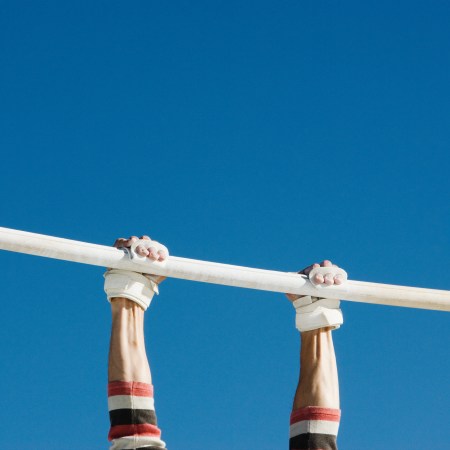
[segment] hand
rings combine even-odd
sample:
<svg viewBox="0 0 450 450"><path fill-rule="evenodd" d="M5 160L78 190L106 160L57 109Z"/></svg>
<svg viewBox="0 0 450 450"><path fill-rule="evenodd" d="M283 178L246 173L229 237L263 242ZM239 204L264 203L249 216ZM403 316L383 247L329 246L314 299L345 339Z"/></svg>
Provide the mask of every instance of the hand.
<svg viewBox="0 0 450 450"><path fill-rule="evenodd" d="M135 249L136 253L142 256L148 257L152 261L157 261L161 262L167 259L168 256L165 250L158 250L154 247L147 248L139 244ZM117 248L125 248L130 249L133 244L139 239L146 240L151 240L149 236L145 235L139 238L136 236L132 236L127 239L123 238L119 238L115 241L113 246ZM156 278L158 284L163 281L167 277L161 276Z"/></svg>
<svg viewBox="0 0 450 450"><path fill-rule="evenodd" d="M310 280L315 284L324 284L328 286L333 285L340 285L345 281L340 274L333 277L333 273L323 275L321 274L316 274L313 280ZM314 269L318 267L338 267L329 260L325 260L320 263L321 264L315 263L298 272L300 274L308 276L310 272ZM286 294L287 298L291 301L297 300L302 295L290 294Z"/></svg>

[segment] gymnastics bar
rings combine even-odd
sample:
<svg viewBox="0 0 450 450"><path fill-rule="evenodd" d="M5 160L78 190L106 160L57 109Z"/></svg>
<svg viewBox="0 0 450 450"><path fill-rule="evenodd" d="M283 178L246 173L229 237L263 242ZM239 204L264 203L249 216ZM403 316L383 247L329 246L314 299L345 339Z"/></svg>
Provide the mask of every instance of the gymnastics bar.
<svg viewBox="0 0 450 450"><path fill-rule="evenodd" d="M131 262L123 251L116 248L32 233L0 227L0 249L10 251L112 268L128 270L202 282L277 292L317 296L367 303L446 311L450 311L450 291L429 289L355 281L347 281L344 285L316 288L305 275L237 266L171 256L164 262L152 262L144 258L137 258Z"/></svg>

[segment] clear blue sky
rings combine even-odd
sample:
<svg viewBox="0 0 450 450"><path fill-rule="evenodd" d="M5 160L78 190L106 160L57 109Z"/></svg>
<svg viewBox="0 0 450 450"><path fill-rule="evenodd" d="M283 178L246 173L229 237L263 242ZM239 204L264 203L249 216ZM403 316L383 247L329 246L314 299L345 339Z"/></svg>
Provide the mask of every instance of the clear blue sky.
<svg viewBox="0 0 450 450"><path fill-rule="evenodd" d="M352 279L450 290L449 269L450 239L450 4L445 1L340 1L55 2L0 2L0 142L2 169L0 184L2 226L110 245L116 237L145 233L166 244L173 255L290 271L327 257L346 268ZM290 304L282 295L168 279L146 316L147 343L152 365L159 422L170 450L286 450L290 408L297 380L299 341ZM106 371L110 318L102 287L102 269L0 251L2 282L1 371L0 448L27 450L93 450L107 448ZM340 373L343 416L339 441L342 450L418 449L449 449L449 313L344 303L345 325L334 334Z"/></svg>

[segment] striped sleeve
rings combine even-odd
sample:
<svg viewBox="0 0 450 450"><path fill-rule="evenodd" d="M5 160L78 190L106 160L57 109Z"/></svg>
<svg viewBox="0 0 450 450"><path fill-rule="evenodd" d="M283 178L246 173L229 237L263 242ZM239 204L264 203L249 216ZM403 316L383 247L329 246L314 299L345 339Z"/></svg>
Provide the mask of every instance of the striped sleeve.
<svg viewBox="0 0 450 450"><path fill-rule="evenodd" d="M338 432L340 416L340 410L334 409L310 406L298 409L292 412L290 422L290 431L289 450L337 450L336 438Z"/></svg>
<svg viewBox="0 0 450 450"><path fill-rule="evenodd" d="M157 426L157 422L155 413L153 393L153 386L149 384L138 382L128 382L116 381L108 384L108 406L111 426L108 437L112 444L110 450L140 449L151 450L157 450L166 449L165 443L161 439L161 431Z"/></svg>

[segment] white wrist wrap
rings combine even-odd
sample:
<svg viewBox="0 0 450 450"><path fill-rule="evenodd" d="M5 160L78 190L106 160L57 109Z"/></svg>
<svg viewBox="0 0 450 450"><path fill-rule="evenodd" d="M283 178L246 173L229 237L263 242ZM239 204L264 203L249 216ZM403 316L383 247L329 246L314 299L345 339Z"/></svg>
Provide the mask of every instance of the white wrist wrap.
<svg viewBox="0 0 450 450"><path fill-rule="evenodd" d="M153 297L154 293L159 294L158 286L155 281L156 277L135 272L115 269L112 269L107 271L104 275L105 280L104 289L109 302L113 297L123 297L133 301L140 305L145 311L150 304Z"/></svg>
<svg viewBox="0 0 450 450"><path fill-rule="evenodd" d="M303 296L293 302L293 305L296 310L296 327L300 332L309 331L321 328L331 327L335 329L339 328L343 321L343 317L341 309L339 308L340 300L313 297L309 296Z"/></svg>
<svg viewBox="0 0 450 450"><path fill-rule="evenodd" d="M343 316L340 307L340 300L307 296L302 296L293 302L293 305L296 310L296 328L301 332L330 327L337 330L343 322ZM347 281L347 274L343 269L334 266L330 267L319 267L312 270L309 274L309 279L316 288L326 289L327 284L317 284L313 282L315 275L319 273L324 276L331 273L334 277L339 275L343 282Z"/></svg>

